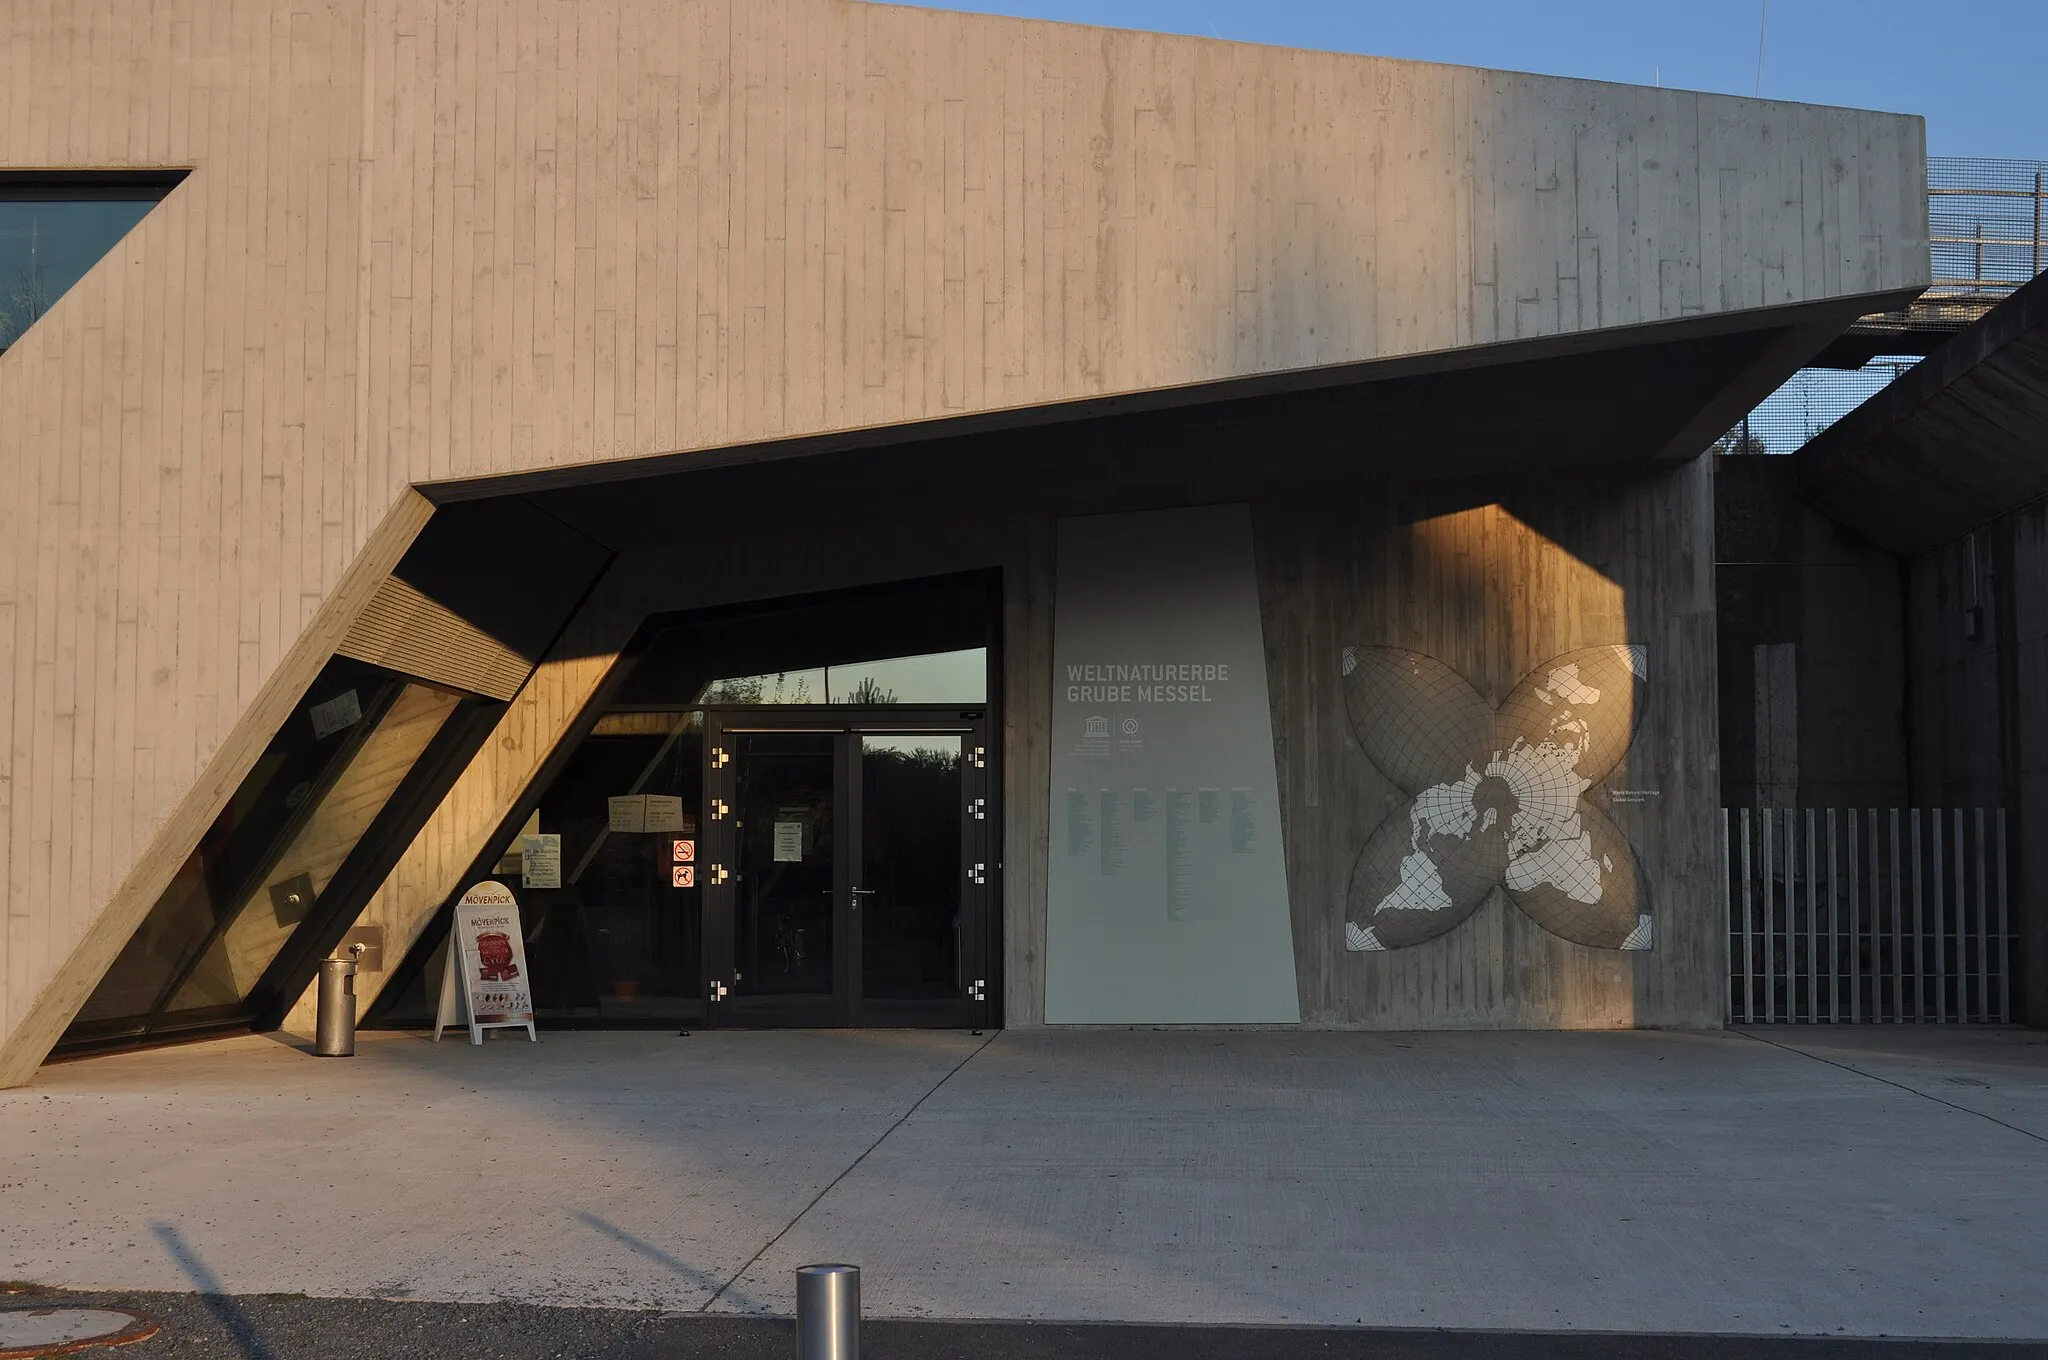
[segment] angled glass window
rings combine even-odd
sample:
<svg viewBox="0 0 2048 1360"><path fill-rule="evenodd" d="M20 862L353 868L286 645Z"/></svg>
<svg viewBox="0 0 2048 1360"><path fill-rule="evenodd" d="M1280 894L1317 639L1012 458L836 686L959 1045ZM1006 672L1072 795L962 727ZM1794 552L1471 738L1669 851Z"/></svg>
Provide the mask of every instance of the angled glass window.
<svg viewBox="0 0 2048 1360"><path fill-rule="evenodd" d="M464 701L461 696L346 657L329 662L109 969L59 1044L59 1051L76 1051L241 1023L255 1015L266 973L298 931L314 924L321 897L401 784Z"/></svg>
<svg viewBox="0 0 2048 1360"><path fill-rule="evenodd" d="M121 240L164 196L179 176L123 172L77 173L38 179L11 172L0 176L0 352L4 352Z"/></svg>

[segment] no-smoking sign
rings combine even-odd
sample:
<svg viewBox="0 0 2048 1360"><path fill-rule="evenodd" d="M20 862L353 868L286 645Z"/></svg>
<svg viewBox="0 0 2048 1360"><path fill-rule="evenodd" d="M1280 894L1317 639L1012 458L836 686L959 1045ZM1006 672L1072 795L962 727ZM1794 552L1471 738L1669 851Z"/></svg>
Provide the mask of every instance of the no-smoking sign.
<svg viewBox="0 0 2048 1360"><path fill-rule="evenodd" d="M696 843L694 839L687 839L679 838L672 840L672 861L679 864L694 863Z"/></svg>

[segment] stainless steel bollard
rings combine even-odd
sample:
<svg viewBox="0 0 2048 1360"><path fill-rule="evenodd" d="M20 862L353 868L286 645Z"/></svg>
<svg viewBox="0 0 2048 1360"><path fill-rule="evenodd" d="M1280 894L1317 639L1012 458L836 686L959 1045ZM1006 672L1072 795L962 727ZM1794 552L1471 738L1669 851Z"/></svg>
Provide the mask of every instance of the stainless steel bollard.
<svg viewBox="0 0 2048 1360"><path fill-rule="evenodd" d="M858 1360L860 1320L859 1267L845 1264L815 1264L798 1268L796 1310L798 1360Z"/></svg>
<svg viewBox="0 0 2048 1360"><path fill-rule="evenodd" d="M356 958L326 959L319 964L315 1052L316 1056L353 1056L355 1051L356 1003L354 980L358 970Z"/></svg>

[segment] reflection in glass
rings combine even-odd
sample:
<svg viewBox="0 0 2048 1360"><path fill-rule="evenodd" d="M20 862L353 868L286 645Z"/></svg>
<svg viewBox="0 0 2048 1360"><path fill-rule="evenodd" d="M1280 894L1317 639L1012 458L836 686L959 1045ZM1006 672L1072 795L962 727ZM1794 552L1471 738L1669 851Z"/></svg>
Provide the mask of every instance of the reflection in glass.
<svg viewBox="0 0 2048 1360"><path fill-rule="evenodd" d="M861 886L869 891L862 901L862 994L873 999L958 998L962 993L960 932L964 871L961 809L963 802L963 738L957 734L863 734L861 738Z"/></svg>
<svg viewBox="0 0 2048 1360"><path fill-rule="evenodd" d="M327 664L115 960L65 1035L65 1042L81 1042L121 1035L141 1035L202 957L261 889L280 853L323 802L326 792L405 684L389 672L338 656ZM234 973L227 969L218 987L202 990L207 1002L219 1002L231 1017L248 996L224 984Z"/></svg>
<svg viewBox="0 0 2048 1360"><path fill-rule="evenodd" d="M457 695L415 683L404 686L307 817L302 818L286 849L263 876L263 885L248 892L171 1002L170 1012L241 1003L249 994L345 860L461 700Z"/></svg>
<svg viewBox="0 0 2048 1360"><path fill-rule="evenodd" d="M752 733L741 736L737 759L738 910L735 925L735 990L744 995L829 994L833 989L835 871L834 733Z"/></svg>
<svg viewBox="0 0 2048 1360"><path fill-rule="evenodd" d="M702 692L699 701L708 704L749 704L794 705L826 702L826 673L822 668L799 671L726 678L713 681Z"/></svg>
<svg viewBox="0 0 2048 1360"><path fill-rule="evenodd" d="M701 1000L700 889L677 884L676 865L687 862L694 878L695 860L678 861L676 841L696 843L701 789L702 720L695 711L605 713L546 790L533 814L500 850L496 869L520 901L537 1015L558 1019L667 1020L689 1016ZM560 886L528 886L521 847L524 835L561 835Z"/></svg>
<svg viewBox="0 0 2048 1360"><path fill-rule="evenodd" d="M830 667L825 674L830 703L858 705L982 703L986 701L986 648L977 647L939 653L883 659Z"/></svg>
<svg viewBox="0 0 2048 1360"><path fill-rule="evenodd" d="M939 653L887 658L798 671L724 678L710 682L699 695L697 701L708 705L748 704L791 705L827 703L865 706L980 703L986 701L986 649L977 647Z"/></svg>
<svg viewBox="0 0 2048 1360"><path fill-rule="evenodd" d="M161 195L137 189L135 199L11 199L0 189L0 351L5 351L97 262L155 205Z"/></svg>

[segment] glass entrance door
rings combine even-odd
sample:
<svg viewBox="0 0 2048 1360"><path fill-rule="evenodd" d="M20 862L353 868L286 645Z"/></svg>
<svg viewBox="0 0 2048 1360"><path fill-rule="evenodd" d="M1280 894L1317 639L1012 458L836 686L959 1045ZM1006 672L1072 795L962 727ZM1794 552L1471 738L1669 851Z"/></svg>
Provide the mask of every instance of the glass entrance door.
<svg viewBox="0 0 2048 1360"><path fill-rule="evenodd" d="M975 1027L988 1023L991 884L985 722L980 718L933 721L899 711L780 716L758 711L709 715L707 726L707 827L703 878L710 1023L730 1025L916 1025Z"/></svg>

